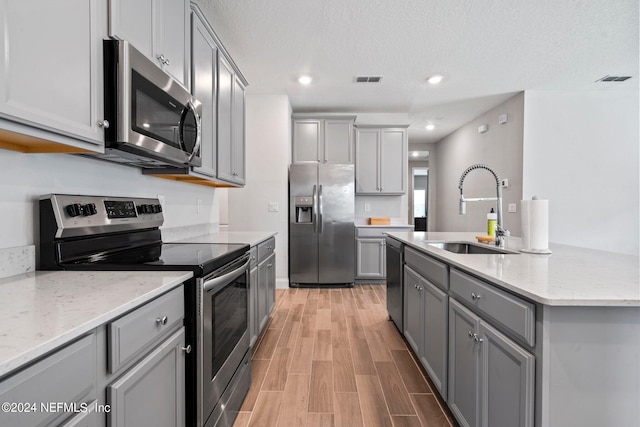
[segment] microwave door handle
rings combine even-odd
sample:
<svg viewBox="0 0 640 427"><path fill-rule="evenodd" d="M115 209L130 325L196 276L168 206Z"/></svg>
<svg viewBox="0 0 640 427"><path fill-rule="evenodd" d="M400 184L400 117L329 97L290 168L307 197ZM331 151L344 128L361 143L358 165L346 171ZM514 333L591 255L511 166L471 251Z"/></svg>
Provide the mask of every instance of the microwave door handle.
<svg viewBox="0 0 640 427"><path fill-rule="evenodd" d="M196 142L194 146L193 152L188 157L189 164L198 153L200 148L202 131L201 124L201 118L198 114L195 106L192 101L188 101L187 106L193 113L196 120Z"/></svg>
<svg viewBox="0 0 640 427"><path fill-rule="evenodd" d="M228 273L221 276L215 277L204 282L203 287L203 291L207 292L218 286L222 284L230 283L234 279L240 276L247 268L251 260L247 260L243 265L236 269Z"/></svg>

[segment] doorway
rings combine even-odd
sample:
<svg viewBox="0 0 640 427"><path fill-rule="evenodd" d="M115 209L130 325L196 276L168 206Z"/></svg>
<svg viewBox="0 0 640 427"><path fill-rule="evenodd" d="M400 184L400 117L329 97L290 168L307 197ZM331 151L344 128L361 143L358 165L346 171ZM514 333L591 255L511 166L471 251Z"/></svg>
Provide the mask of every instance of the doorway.
<svg viewBox="0 0 640 427"><path fill-rule="evenodd" d="M429 186L429 171L428 167L412 167L411 210L413 217L414 231L427 231Z"/></svg>

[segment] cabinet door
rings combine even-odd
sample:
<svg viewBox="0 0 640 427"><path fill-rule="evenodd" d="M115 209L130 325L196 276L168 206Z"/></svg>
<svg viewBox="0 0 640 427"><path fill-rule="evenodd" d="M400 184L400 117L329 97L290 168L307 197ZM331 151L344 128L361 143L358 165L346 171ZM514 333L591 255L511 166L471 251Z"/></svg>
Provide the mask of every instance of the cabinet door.
<svg viewBox="0 0 640 427"><path fill-rule="evenodd" d="M245 97L244 99L245 89L238 77L234 75L233 101L232 114L232 168L233 181L238 184L245 184Z"/></svg>
<svg viewBox="0 0 640 427"><path fill-rule="evenodd" d="M386 266L385 239L358 239L356 241L357 260L356 265L356 277L360 279L384 279Z"/></svg>
<svg viewBox="0 0 640 427"><path fill-rule="evenodd" d="M391 194L402 194L406 192L405 184L407 172L407 161L406 130L402 129L382 129L380 132L380 168L379 175L380 193Z"/></svg>
<svg viewBox="0 0 640 427"><path fill-rule="evenodd" d="M190 40L189 37L189 0L156 0L158 12L157 15L157 32L155 46L155 57L162 56L167 60L162 64L162 68L185 86L189 87Z"/></svg>
<svg viewBox="0 0 640 427"><path fill-rule="evenodd" d="M319 161L320 157L320 151L322 135L322 120L293 120L293 163L304 163L311 162L315 163Z"/></svg>
<svg viewBox="0 0 640 427"><path fill-rule="evenodd" d="M358 129L356 135L356 164L355 168L356 194L378 194L380 185L378 180L379 150L379 131L375 129Z"/></svg>
<svg viewBox="0 0 640 427"><path fill-rule="evenodd" d="M217 110L216 106L217 60L217 48L207 29L195 12L192 16L192 92L196 99L202 103L202 133L200 153L202 160L202 166L193 169L200 173L212 177L216 177L216 132Z"/></svg>
<svg viewBox="0 0 640 427"><path fill-rule="evenodd" d="M36 1L4 1L0 3L0 90L0 116L24 124L78 139L77 144L70 140L68 144L98 151L104 142L104 133L97 123L103 119L103 90L102 43L104 28L102 23L105 18L101 7L104 3L99 0L70 0L50 1L40 0ZM92 145L81 142L86 141Z"/></svg>
<svg viewBox="0 0 640 427"><path fill-rule="evenodd" d="M138 50L148 58L161 65L154 56L155 49L154 30L154 24L157 18L158 11L156 7L155 0L138 0L134 1L126 0L109 0L109 36L116 39L125 40L129 42Z"/></svg>
<svg viewBox="0 0 640 427"><path fill-rule="evenodd" d="M268 319L268 278L269 276L268 265L270 258L267 258L258 264L258 287L257 291L258 295L257 302L257 314L258 336L266 324Z"/></svg>
<svg viewBox="0 0 640 427"><path fill-rule="evenodd" d="M420 358L423 351L423 327L424 323L423 318L423 308L422 295L419 289L421 282L420 276L410 268L405 266L404 271L403 283L404 291L404 329L403 334L416 355Z"/></svg>
<svg viewBox="0 0 640 427"><path fill-rule="evenodd" d="M447 394L447 357L448 353L447 344L448 330L447 326L448 312L448 295L440 290L433 284L423 278L423 285L422 295L424 303L424 321L423 325L424 335L424 349L420 359L442 397L446 398Z"/></svg>
<svg viewBox="0 0 640 427"><path fill-rule="evenodd" d="M255 267L250 270L250 281L249 304L249 325L250 341L250 345L253 346L257 338L259 333L258 316L258 269L259 268Z"/></svg>
<svg viewBox="0 0 640 427"><path fill-rule="evenodd" d="M275 262L276 258L274 253L267 258L266 263L267 280L266 287L267 294L266 301L266 317L270 316L275 305L275 287L276 281Z"/></svg>
<svg viewBox="0 0 640 427"><path fill-rule="evenodd" d="M134 366L115 382L107 387L107 396L108 402L111 406L111 411L108 415L108 426L113 427L138 426L164 426L169 427L185 425L185 356L183 348L185 343L184 328L180 328L177 332L161 344L146 357Z"/></svg>
<svg viewBox="0 0 640 427"><path fill-rule="evenodd" d="M324 122L324 128L323 149L322 158L324 163L345 164L349 164L353 163L353 121L349 120L338 120L326 119Z"/></svg>
<svg viewBox="0 0 640 427"><path fill-rule="evenodd" d="M218 55L218 116L217 129L218 133L217 138L217 170L218 178L228 181L233 182L234 178L233 174L232 155L232 112L233 96L234 76L233 69L222 55Z"/></svg>
<svg viewBox="0 0 640 427"><path fill-rule="evenodd" d="M480 344L475 338L479 339L479 327L480 319L452 298L449 302L449 355L448 378L448 399L449 407L462 427L480 427Z"/></svg>
<svg viewBox="0 0 640 427"><path fill-rule="evenodd" d="M534 377L535 357L492 327L483 321L480 325L480 334L482 338L482 369L483 373L482 384L482 426L486 427L497 426L533 427L535 379Z"/></svg>

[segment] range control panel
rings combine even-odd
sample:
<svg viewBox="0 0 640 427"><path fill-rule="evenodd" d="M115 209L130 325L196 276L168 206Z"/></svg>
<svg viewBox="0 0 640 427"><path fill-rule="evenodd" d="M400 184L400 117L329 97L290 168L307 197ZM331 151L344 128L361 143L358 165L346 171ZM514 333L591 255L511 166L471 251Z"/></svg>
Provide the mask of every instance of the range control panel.
<svg viewBox="0 0 640 427"><path fill-rule="evenodd" d="M51 194L40 199L41 214L49 212L55 217L58 230L58 237L86 234L98 234L116 231L158 227L163 223L163 210L158 198L131 198Z"/></svg>

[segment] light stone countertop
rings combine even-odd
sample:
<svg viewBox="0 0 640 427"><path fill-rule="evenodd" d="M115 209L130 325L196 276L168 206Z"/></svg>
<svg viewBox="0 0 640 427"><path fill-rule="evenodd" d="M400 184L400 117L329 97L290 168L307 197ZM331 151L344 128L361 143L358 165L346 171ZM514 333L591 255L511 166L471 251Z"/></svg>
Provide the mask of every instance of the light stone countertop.
<svg viewBox="0 0 640 427"><path fill-rule="evenodd" d="M475 236L485 233L409 232L391 232L387 234L406 244L458 268L541 304L555 306L607 306L640 307L640 271L639 257L564 245L550 244L551 255L530 254L482 255L457 254L427 245L427 241L476 241ZM506 249L519 250L522 240L516 237L507 237Z"/></svg>
<svg viewBox="0 0 640 427"><path fill-rule="evenodd" d="M61 271L36 271L0 280L0 377L68 342L180 285L193 276L191 272L168 271L120 272L93 271L89 272Z"/></svg>
<svg viewBox="0 0 640 427"><path fill-rule="evenodd" d="M201 236L178 240L171 243L225 243L229 244L238 243L248 244L251 246L255 246L264 241L276 235L276 232L260 231L222 231Z"/></svg>
<svg viewBox="0 0 640 427"><path fill-rule="evenodd" d="M388 225L378 225L360 224L356 224L354 225L358 228L409 228L413 229L414 227L413 225L407 224L396 224L392 223Z"/></svg>

